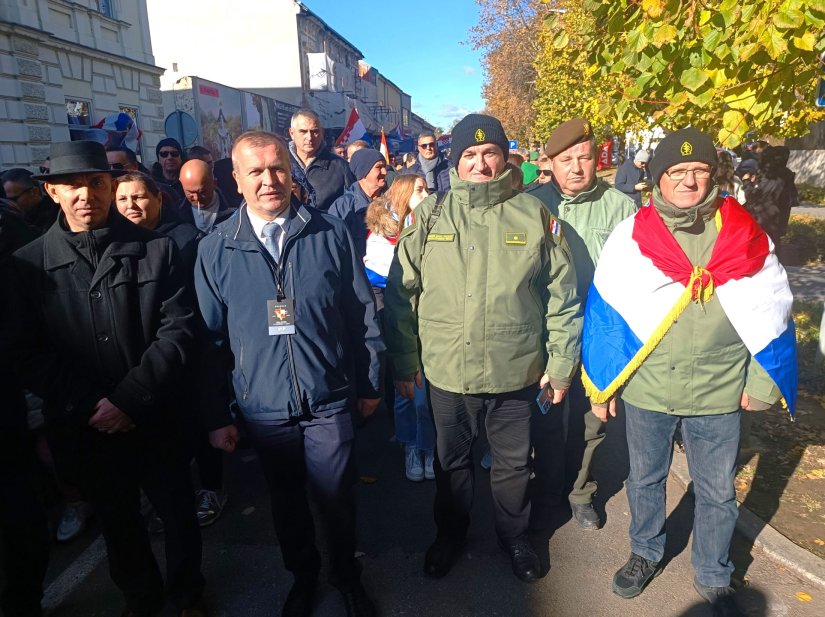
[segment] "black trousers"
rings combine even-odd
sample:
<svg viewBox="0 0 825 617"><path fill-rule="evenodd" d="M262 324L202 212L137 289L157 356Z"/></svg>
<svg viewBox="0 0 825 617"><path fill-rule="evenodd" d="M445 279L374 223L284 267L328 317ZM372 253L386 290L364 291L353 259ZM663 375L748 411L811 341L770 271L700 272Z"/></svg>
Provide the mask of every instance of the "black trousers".
<svg viewBox="0 0 825 617"><path fill-rule="evenodd" d="M358 585L360 578L360 565L355 561L356 531L354 485L356 477L353 458L354 430L352 413L346 412L326 418L307 418L278 425L269 425L247 422L245 427L257 451L270 492L274 526L280 544L285 567L296 577L317 577L322 562L315 541L315 528L306 490L307 484L319 508L330 554L330 583L342 590Z"/></svg>
<svg viewBox="0 0 825 617"><path fill-rule="evenodd" d="M0 608L6 617L37 617L41 615L42 584L47 570L49 550L49 537L46 513L38 495L35 471L36 467L33 449L26 427L22 426L18 429L0 428L0 519L0 554L4 555L3 566L5 584L0 596Z"/></svg>
<svg viewBox="0 0 825 617"><path fill-rule="evenodd" d="M486 412L485 426L492 456L492 465L490 477L497 535L505 541L520 537L527 531L530 507L527 491L530 472L530 420L538 390L534 385L518 391L501 394L460 394L445 391L429 385L430 399L436 430L436 458L435 462L436 490L434 513L439 535L461 540L466 534L469 523L474 491L474 466L471 454L472 445L477 436L481 414Z"/></svg>
<svg viewBox="0 0 825 617"><path fill-rule="evenodd" d="M90 428L60 423L47 423L47 434L56 464L64 477L75 484L92 506L100 522L108 554L110 576L125 596L127 607L138 615L152 615L164 604L164 586L158 565L152 553L146 526L140 511L140 488L144 491L165 527L165 547L167 572L165 589L168 597L179 609L190 607L200 601L204 584L200 569L202 548L200 530L196 519L193 493L186 449L178 446L170 439L176 432L141 427L129 432L109 435Z"/></svg>

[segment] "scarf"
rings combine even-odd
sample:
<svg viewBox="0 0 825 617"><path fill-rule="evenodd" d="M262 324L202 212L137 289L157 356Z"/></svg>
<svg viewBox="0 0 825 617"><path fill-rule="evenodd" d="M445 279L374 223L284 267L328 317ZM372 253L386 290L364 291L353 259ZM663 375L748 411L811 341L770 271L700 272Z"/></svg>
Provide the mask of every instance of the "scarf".
<svg viewBox="0 0 825 617"><path fill-rule="evenodd" d="M425 175L425 179L429 190L432 192L436 190L434 171L440 160L440 156L438 154L436 157L430 160L425 159L419 155L419 163Z"/></svg>

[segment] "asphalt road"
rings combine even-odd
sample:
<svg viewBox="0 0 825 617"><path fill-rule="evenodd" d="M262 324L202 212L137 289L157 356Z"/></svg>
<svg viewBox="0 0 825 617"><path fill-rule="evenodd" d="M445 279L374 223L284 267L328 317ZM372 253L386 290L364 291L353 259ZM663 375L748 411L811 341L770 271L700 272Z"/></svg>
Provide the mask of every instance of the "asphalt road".
<svg viewBox="0 0 825 617"><path fill-rule="evenodd" d="M582 531L565 515L548 545L552 568L546 577L532 586L519 582L511 573L509 562L497 547L494 534L487 472L478 467L475 510L467 550L448 577L434 582L422 573L423 555L434 535L431 511L434 483L411 483L404 479L400 446L392 441L392 421L383 413L358 432L358 460L361 474L376 480L358 485L359 541L365 584L375 599L381 615L435 617L514 616L708 616L712 613L693 590L689 535L692 527L692 496L683 492L675 481L669 481L668 557L666 569L638 599L624 600L612 594L611 575L627 559L629 515L622 484L628 470L622 419L612 422L597 458L597 473L600 479L599 508L604 507L607 523L601 531ZM231 497L224 516L213 526L204 530L204 572L207 579L207 599L215 617L258 617L278 615L292 579L283 568L269 517L268 500L255 455L249 450L227 457L227 484ZM80 543L61 549L60 558L50 571L47 598L54 617L106 617L119 615L123 606L118 592L108 578L101 542L90 531ZM738 539L734 551L738 568L747 567L748 584L739 593L740 606L747 616L810 617L825 615L825 591L805 583ZM320 589L315 615L322 617L345 614L337 591L325 584ZM155 548L160 556L162 538L155 538ZM163 617L175 615L169 606Z"/></svg>

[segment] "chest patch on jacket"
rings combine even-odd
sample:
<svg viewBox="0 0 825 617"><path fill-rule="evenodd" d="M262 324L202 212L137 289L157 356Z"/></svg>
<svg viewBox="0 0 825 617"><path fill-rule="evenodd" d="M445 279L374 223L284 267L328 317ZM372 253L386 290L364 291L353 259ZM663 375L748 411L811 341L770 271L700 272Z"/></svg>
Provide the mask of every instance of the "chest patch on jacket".
<svg viewBox="0 0 825 617"><path fill-rule="evenodd" d="M560 239L562 238L562 229L560 224L558 220L554 216L551 220L548 230L550 233Z"/></svg>
<svg viewBox="0 0 825 617"><path fill-rule="evenodd" d="M432 233L427 236L427 241L432 242L453 242L455 239L455 234L438 234Z"/></svg>
<svg viewBox="0 0 825 617"><path fill-rule="evenodd" d="M504 232L504 243L507 245L517 245L522 246L527 244L527 234L524 232Z"/></svg>

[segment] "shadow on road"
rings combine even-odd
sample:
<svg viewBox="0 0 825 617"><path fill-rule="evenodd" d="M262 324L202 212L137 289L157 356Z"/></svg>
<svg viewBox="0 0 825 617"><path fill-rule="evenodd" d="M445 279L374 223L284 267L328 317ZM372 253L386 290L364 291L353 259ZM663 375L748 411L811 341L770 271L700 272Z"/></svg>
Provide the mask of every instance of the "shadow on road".
<svg viewBox="0 0 825 617"><path fill-rule="evenodd" d="M610 500L623 489L625 481L629 473L629 459L626 436L624 406L620 399L617 405L617 418L610 418L606 427L605 438L596 451L593 469L594 475L598 482L598 489L594 499L594 506L606 526L608 522L605 506Z"/></svg>

